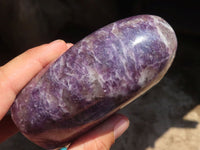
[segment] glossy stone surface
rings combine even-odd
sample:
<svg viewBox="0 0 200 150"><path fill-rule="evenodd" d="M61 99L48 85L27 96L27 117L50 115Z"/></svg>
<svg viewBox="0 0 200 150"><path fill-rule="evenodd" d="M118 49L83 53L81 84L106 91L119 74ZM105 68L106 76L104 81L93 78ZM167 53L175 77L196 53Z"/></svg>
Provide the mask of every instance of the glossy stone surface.
<svg viewBox="0 0 200 150"><path fill-rule="evenodd" d="M47 149L51 149L63 146L69 144L73 139L105 119L112 114L129 103L149 89L154 85L160 81L170 66L174 58L177 46L177 42L175 34L172 28L160 17L148 15L141 15L121 20L106 26L96 31L79 42L72 47L57 60L52 64L48 66L43 70L34 78L30 82L20 93L17 97L11 109L13 120L22 133L29 139L35 143Z"/></svg>

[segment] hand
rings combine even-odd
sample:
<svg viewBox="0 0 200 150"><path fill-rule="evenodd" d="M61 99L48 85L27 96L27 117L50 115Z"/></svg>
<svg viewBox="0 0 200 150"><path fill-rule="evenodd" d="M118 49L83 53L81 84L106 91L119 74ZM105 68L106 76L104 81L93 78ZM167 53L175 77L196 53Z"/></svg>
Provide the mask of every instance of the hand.
<svg viewBox="0 0 200 150"><path fill-rule="evenodd" d="M18 130L12 121L11 117L8 115L5 116L15 99L16 96L23 87L43 68L48 64L52 62L73 45L69 43L67 45L64 41L60 40L56 40L56 41L33 48L18 56L3 66L0 67L0 127L0 142L4 141L9 137L18 132ZM110 149L111 145L114 143L115 139L119 137L128 127L129 123L128 119L124 116L119 114L113 116L109 119L91 131L81 137L72 143L69 149L72 150L105 150Z"/></svg>

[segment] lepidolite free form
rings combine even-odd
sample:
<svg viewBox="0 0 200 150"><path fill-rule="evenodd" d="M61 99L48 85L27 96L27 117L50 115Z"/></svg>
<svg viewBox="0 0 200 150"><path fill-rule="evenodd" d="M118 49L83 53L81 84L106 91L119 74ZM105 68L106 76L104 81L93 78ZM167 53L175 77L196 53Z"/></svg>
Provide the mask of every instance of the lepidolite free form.
<svg viewBox="0 0 200 150"><path fill-rule="evenodd" d="M53 63L49 65L31 80L18 95L14 103L11 108L12 118L18 128L28 139L42 147L48 149L53 149L67 145L82 134L101 122L114 113L128 104L160 81L169 68L175 56L177 45L177 41L175 33L168 23L159 17L150 15L140 15L120 20L108 25L96 31L78 42Z"/></svg>

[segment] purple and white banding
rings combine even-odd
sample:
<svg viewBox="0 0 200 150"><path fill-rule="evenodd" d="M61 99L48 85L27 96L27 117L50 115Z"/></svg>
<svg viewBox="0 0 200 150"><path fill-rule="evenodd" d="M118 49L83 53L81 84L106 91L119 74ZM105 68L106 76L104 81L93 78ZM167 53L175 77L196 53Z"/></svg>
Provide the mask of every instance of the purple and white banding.
<svg viewBox="0 0 200 150"><path fill-rule="evenodd" d="M77 43L72 47L53 63L48 66L29 82L23 90L18 95L11 109L13 120L22 133L29 139L40 146L48 149L52 149L66 145L74 139L115 112L129 103L160 81L170 66L175 56L177 45L177 41L175 33L168 23L159 17L150 15L140 15L133 17L127 18L108 25L98 30Z"/></svg>

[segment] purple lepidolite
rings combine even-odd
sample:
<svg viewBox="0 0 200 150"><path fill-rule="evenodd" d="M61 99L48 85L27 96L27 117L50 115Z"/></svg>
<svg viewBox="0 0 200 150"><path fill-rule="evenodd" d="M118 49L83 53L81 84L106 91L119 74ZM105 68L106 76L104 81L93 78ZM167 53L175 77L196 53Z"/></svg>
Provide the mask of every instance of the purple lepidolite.
<svg viewBox="0 0 200 150"><path fill-rule="evenodd" d="M159 17L150 15L141 15L121 20L103 27L85 38L72 47L53 63L49 65L30 81L17 97L11 109L13 120L22 133L29 139L35 143L47 149L53 149L68 144L75 138L129 103L156 84L164 75L170 66L176 53L177 43L175 33L168 23Z"/></svg>

